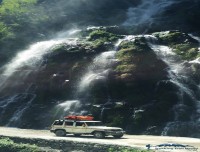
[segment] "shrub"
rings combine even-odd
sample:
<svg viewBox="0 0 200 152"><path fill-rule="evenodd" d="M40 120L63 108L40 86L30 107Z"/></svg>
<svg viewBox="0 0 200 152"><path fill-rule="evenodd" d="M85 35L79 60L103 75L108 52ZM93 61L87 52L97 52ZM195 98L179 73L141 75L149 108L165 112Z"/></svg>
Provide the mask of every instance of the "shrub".
<svg viewBox="0 0 200 152"><path fill-rule="evenodd" d="M7 152L5 151L12 152L40 152L40 151L39 147L35 146L36 145L25 144L21 144L15 143L11 140L8 138L0 138L0 151L3 152Z"/></svg>

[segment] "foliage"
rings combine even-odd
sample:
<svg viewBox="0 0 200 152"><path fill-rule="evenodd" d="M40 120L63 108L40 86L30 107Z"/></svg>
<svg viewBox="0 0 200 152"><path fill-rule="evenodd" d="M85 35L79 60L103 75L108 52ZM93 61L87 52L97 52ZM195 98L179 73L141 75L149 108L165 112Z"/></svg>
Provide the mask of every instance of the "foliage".
<svg viewBox="0 0 200 152"><path fill-rule="evenodd" d="M1 5L0 11L2 16L10 15L15 16L19 16L17 15L22 14L28 12L29 12L30 5L31 7L34 4L36 4L37 0L3 0L2 4Z"/></svg>
<svg viewBox="0 0 200 152"><path fill-rule="evenodd" d="M1 18L7 25L11 25L16 23L21 24L25 22L31 22L32 24L37 21L35 20L41 21L44 16L43 16L41 12L41 8L37 6L36 7L37 1L38 0L3 0L2 5L1 3L0 10Z"/></svg>
<svg viewBox="0 0 200 152"><path fill-rule="evenodd" d="M5 39L12 38L14 36L9 27L8 27L2 22L0 22L0 41L3 41Z"/></svg>
<svg viewBox="0 0 200 152"><path fill-rule="evenodd" d="M5 152L5 151L12 152L40 152L39 148L37 146L28 144L19 144L15 143L11 140L8 138L0 138L0 151Z"/></svg>
<svg viewBox="0 0 200 152"><path fill-rule="evenodd" d="M15 36L16 38L20 36L21 35L20 39L23 39L22 35L27 33L31 34L30 30L31 31L37 27L36 25L38 25L47 20L48 19L47 15L44 15L43 8L37 5L37 0L3 0L1 4L0 5L0 21L1 19L0 28L0 43L4 40L12 38Z"/></svg>

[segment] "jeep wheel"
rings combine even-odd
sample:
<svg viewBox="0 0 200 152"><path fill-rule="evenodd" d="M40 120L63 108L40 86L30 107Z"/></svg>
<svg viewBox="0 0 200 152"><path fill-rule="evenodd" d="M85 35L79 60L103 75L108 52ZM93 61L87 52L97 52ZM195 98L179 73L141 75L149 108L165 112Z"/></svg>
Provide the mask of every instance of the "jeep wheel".
<svg viewBox="0 0 200 152"><path fill-rule="evenodd" d="M80 137L82 135L80 134L74 134L75 137Z"/></svg>
<svg viewBox="0 0 200 152"><path fill-rule="evenodd" d="M56 136L62 137L66 135L66 132L63 130L56 130L55 132Z"/></svg>
<svg viewBox="0 0 200 152"><path fill-rule="evenodd" d="M113 137L117 139L118 138L120 138L124 135L113 135Z"/></svg>
<svg viewBox="0 0 200 152"><path fill-rule="evenodd" d="M105 137L105 134L102 132L94 132L94 137L100 139L101 139Z"/></svg>

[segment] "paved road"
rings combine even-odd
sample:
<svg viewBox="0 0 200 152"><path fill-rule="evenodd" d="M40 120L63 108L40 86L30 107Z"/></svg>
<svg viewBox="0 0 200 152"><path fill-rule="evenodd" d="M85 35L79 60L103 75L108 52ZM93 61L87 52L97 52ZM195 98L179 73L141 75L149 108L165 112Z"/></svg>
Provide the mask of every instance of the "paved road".
<svg viewBox="0 0 200 152"><path fill-rule="evenodd" d="M120 139L113 139L112 137L108 137L104 139L96 139L92 137L94 136L87 136L75 137L72 135L68 135L65 137L57 137L52 133L51 133L47 130L40 130L22 129L14 128L0 127L0 136L22 137L23 138L37 138L49 140L61 140L81 142L87 142L94 143L118 145L129 146L133 147L146 148L146 144L157 145L167 143L174 143L188 145L193 146L199 149L195 150L194 149L186 150L183 151L197 151L200 152L200 139L194 138L173 137L163 136L156 136L136 135L125 135ZM178 151L182 151L184 150L182 149ZM171 151L169 150L164 150L167 151Z"/></svg>

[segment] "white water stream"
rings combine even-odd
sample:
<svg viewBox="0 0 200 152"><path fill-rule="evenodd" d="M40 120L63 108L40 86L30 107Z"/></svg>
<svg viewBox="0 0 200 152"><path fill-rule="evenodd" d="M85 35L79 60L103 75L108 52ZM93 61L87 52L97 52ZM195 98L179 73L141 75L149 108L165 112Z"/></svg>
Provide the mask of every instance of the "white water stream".
<svg viewBox="0 0 200 152"><path fill-rule="evenodd" d="M3 88L5 87L3 87L6 82L6 80L18 71L20 71L21 78L26 76L33 70L37 70L40 66L43 61L43 58L46 54L51 52L54 47L58 45L63 43L67 43L69 45L75 45L77 41L77 39L75 38L68 38L77 32L79 32L79 30L71 30L63 34L58 36L58 37L47 41L37 42L34 44L30 45L28 49L21 51L7 64L3 67L3 72L2 72L0 80L2 81L0 83L1 87L1 91ZM22 70L23 67L30 67L28 68L32 70Z"/></svg>
<svg viewBox="0 0 200 152"><path fill-rule="evenodd" d="M52 52L53 48L60 44L64 43L68 45L76 45L78 39L76 38L69 38L78 32L81 31L76 29L74 30L70 30L66 32L62 32L61 34L58 34L56 38L46 41L38 42L29 46L28 49L24 50L20 52L7 64L3 67L3 71L1 75L0 82L0 87L1 85L0 91L2 91L6 86L8 82L7 82L14 74L15 76L17 71L17 78L16 83L20 83L20 81L23 81L23 78L28 76L28 75L31 71L38 70L42 64L44 55L45 55ZM20 122L21 118L24 113L31 105L33 101L36 97L36 93L35 95L34 92L26 91L23 93L16 94L6 99L2 99L1 103L0 101L0 106L1 110L0 114L3 115L7 109L9 107L13 105L17 105L17 109L13 109L12 115L8 121L8 126L17 126ZM23 70L23 67L28 67L29 70ZM28 89L26 90L29 90L29 86Z"/></svg>
<svg viewBox="0 0 200 152"><path fill-rule="evenodd" d="M179 99L178 103L173 107L174 116L175 114L174 122L169 122L164 129L163 133L161 134L166 135L167 135L169 130L173 129L177 129L179 125L183 125L185 126L191 123L192 126L199 125L196 123L200 122L200 102L199 100L191 88L189 87L188 82L192 82L197 87L198 83L197 85L193 80L191 80L189 72L187 68L191 68L189 67L185 68L185 61L182 61L179 56L176 55L172 50L172 49L167 46L155 44L149 42L149 45L154 52L155 52L157 56L165 62L168 67L167 71L168 73L169 81L174 84L178 88L179 92L177 93L179 98ZM184 103L187 102L188 98L185 98L185 95L189 97L190 102L192 102L197 105L196 106L196 113L194 112L190 119L188 123L184 122L185 123L180 123L182 120L179 119L186 113L189 107ZM193 62L199 59L197 59L193 61L188 62L191 64L196 63L198 62Z"/></svg>
<svg viewBox="0 0 200 152"><path fill-rule="evenodd" d="M106 84L108 82L106 82L110 71L112 70L113 65L117 63L118 61L115 57L117 51L120 44L124 41L133 41L135 40L135 36L133 36L129 35L131 36L126 36L122 39L119 39L117 43L115 45L113 50L109 51L103 52L98 55L93 59L86 72L81 79L78 84L77 92L77 96L82 93L84 92L85 98L90 89L90 85L95 82L97 81L101 81L101 82ZM64 112L60 115L63 116L70 113L77 114L82 114L87 111L78 111L76 110L80 108L80 103L82 103L78 100L73 100L69 101L65 101L57 106L56 109L59 111L58 109L64 109ZM73 106L76 105L77 105L77 107Z"/></svg>

